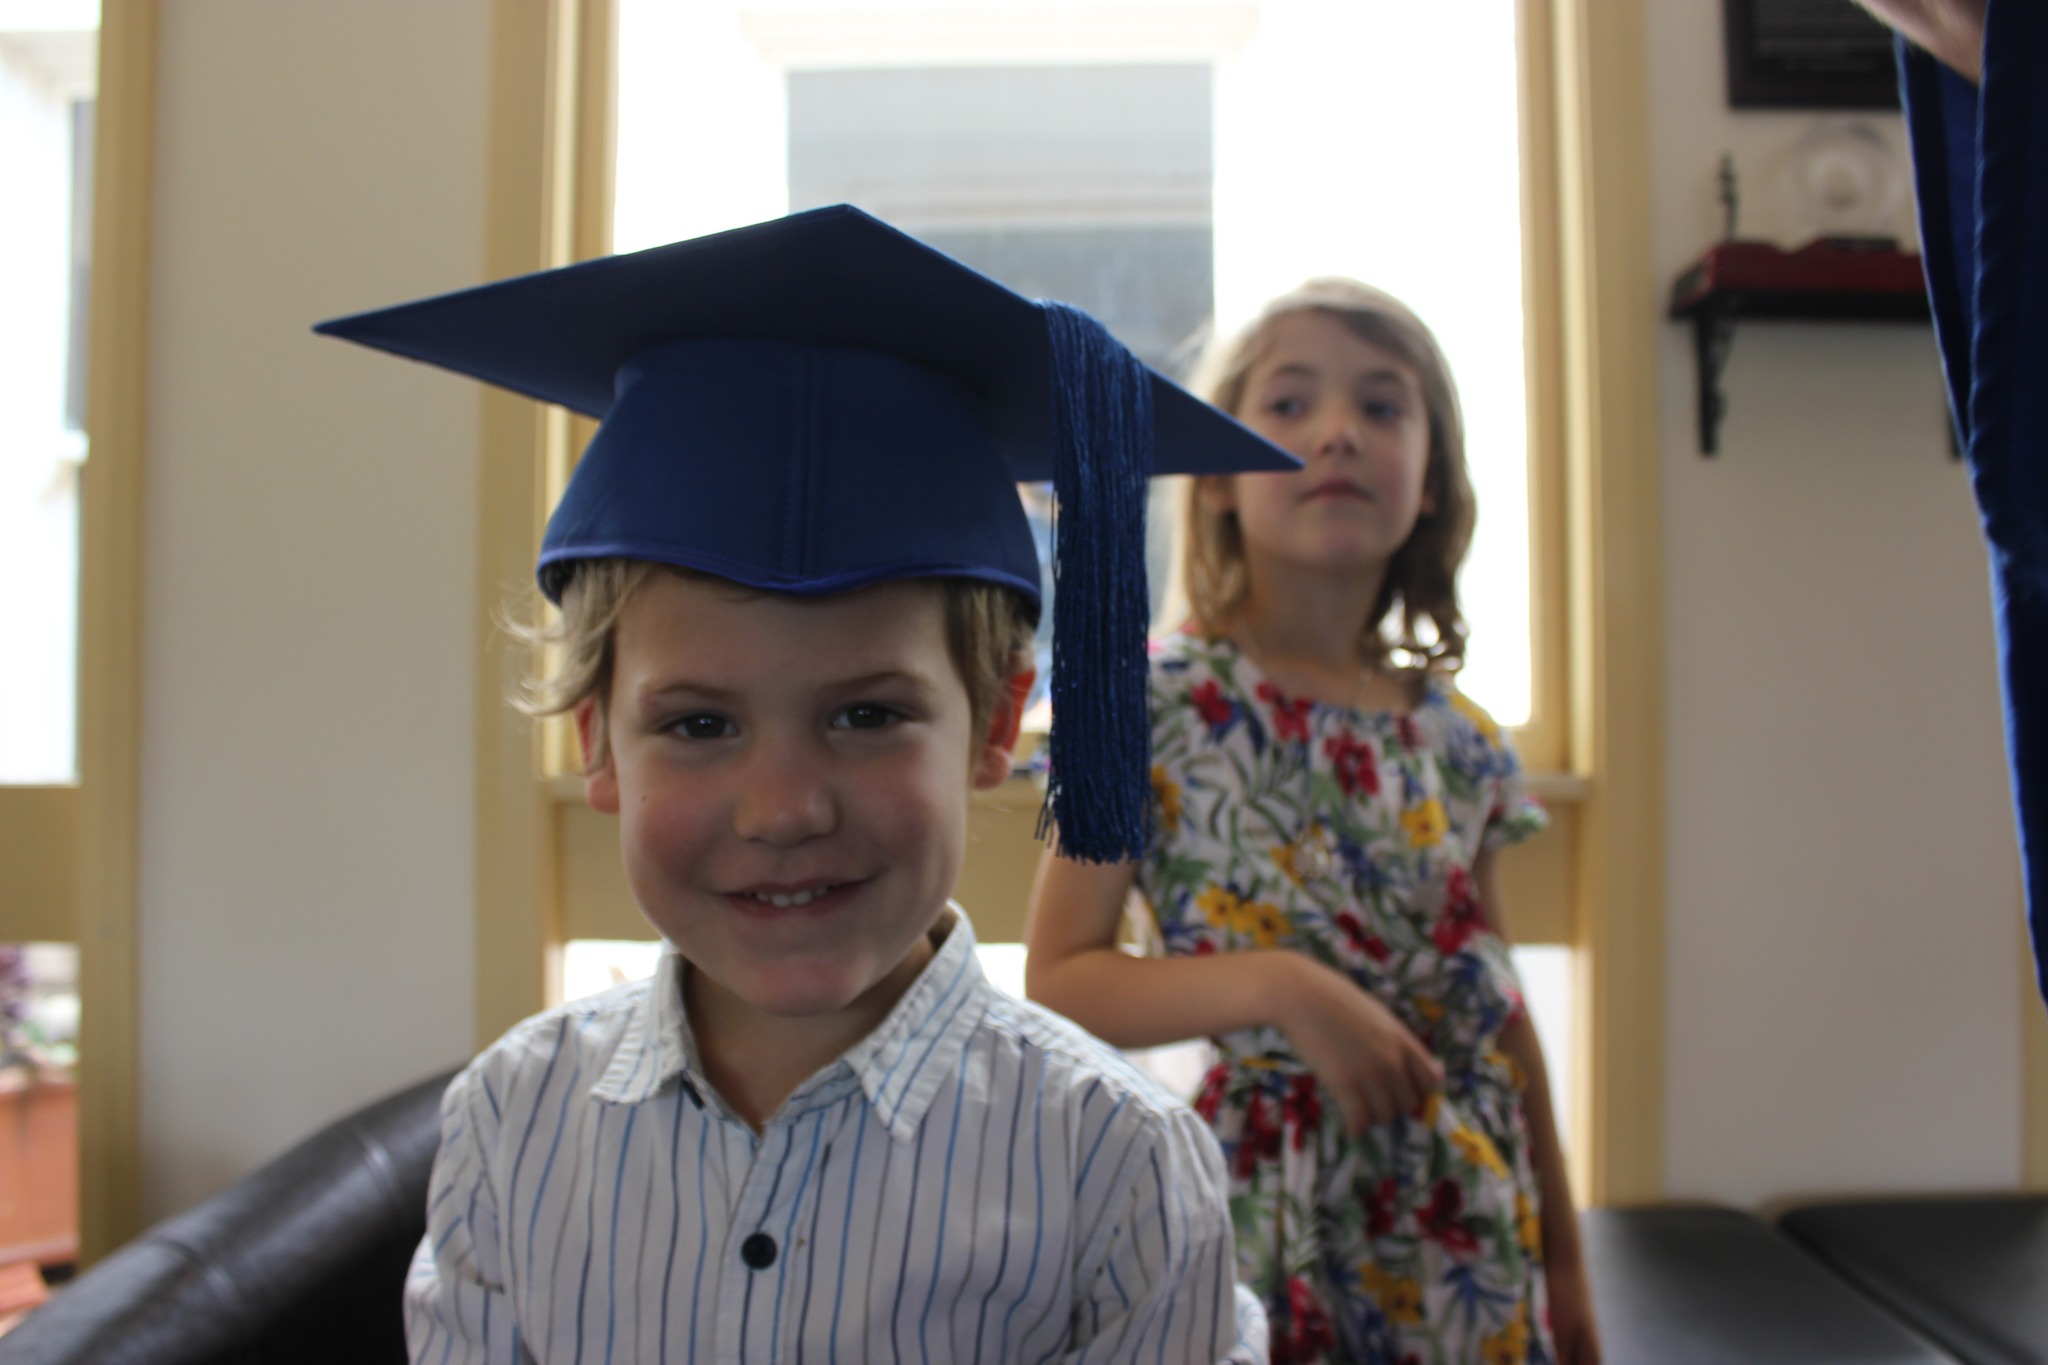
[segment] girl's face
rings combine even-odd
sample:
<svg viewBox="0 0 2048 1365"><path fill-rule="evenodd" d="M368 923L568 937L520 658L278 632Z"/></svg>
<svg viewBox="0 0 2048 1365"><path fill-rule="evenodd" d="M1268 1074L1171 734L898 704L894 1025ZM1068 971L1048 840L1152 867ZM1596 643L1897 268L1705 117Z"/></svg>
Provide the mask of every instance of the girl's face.
<svg viewBox="0 0 2048 1365"><path fill-rule="evenodd" d="M1248 557L1306 570L1381 571L1412 532L1419 515L1434 510L1434 495L1426 488L1430 435L1422 385L1414 368L1394 353L1366 341L1328 313L1304 311L1284 316L1270 327L1263 356L1250 368L1237 419L1303 460L1303 469L1291 473L1245 474L1216 479L1204 488L1212 511L1236 511Z"/></svg>

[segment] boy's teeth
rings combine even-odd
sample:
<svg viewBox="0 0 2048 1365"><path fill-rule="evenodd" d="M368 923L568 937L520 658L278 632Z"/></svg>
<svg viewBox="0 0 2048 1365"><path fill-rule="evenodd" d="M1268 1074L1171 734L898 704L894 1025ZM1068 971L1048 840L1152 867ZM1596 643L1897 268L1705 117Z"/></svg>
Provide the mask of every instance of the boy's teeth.
<svg viewBox="0 0 2048 1365"><path fill-rule="evenodd" d="M788 894L776 893L749 893L753 898L778 908L802 907L833 888L821 887L813 890L806 890Z"/></svg>

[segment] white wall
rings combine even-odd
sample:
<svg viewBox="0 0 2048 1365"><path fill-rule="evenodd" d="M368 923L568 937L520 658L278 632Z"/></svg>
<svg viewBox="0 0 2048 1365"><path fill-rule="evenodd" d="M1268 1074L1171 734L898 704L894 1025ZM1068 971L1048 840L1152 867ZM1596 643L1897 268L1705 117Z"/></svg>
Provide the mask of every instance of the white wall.
<svg viewBox="0 0 2048 1365"><path fill-rule="evenodd" d="M1690 332L1668 323L1660 340L1668 710L1668 963L1666 1175L1669 1194L1746 1203L1798 1192L2013 1186L2019 1175L2018 875L2002 754L1986 564L1964 470L1948 456L1936 353L1927 327L1753 323L1739 328L1726 378L1729 409L1719 458L1698 457ZM1804 240L1777 178L1815 116L1732 112L1724 104L1719 0L1647 2L1656 264L1668 281L1720 233L1714 174L1722 151L1734 150L1744 189L1743 234ZM1884 132L1906 165L1897 115L1866 119Z"/></svg>
<svg viewBox="0 0 2048 1365"><path fill-rule="evenodd" d="M472 721L477 393L475 386L309 335L314 320L481 279L489 16L486 0L290 0L184 0L162 7L146 519L141 1008L146 1205L152 1218L197 1201L334 1116L465 1057L472 1039Z"/></svg>

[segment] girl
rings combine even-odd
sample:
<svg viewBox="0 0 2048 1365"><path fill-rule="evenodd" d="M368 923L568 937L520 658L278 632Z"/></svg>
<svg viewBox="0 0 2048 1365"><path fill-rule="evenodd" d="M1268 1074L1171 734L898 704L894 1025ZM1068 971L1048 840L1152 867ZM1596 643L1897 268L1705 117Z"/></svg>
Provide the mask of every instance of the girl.
<svg viewBox="0 0 2048 1365"><path fill-rule="evenodd" d="M1508 955L1496 850L1542 828L1511 746L1491 720L1450 686L1466 643L1454 582L1475 518L1451 376L1429 330L1398 300L1349 280L1321 279L1277 300L1212 365L1210 400L1304 461L1299 473L1205 477L1191 484L1181 527L1189 622L1152 660L1154 842L1143 862L1092 866L1049 855L1041 867L1028 930L1028 993L1124 1048L1212 1037L1222 1053L1195 1102L1218 1133L1231 1166L1241 1274L1268 1303L1275 1361L1590 1363L1599 1355L1542 1058ZM1120 916L1134 886L1151 904L1166 958L1132 958L1115 946Z"/></svg>

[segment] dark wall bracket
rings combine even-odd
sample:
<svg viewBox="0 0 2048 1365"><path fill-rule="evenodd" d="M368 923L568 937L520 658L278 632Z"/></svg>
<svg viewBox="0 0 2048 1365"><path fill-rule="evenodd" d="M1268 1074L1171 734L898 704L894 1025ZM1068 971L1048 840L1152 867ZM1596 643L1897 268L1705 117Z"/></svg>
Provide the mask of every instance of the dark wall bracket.
<svg viewBox="0 0 2048 1365"><path fill-rule="evenodd" d="M1721 379L1732 347L1737 311L1732 305L1725 307L1700 307L1692 315L1694 334L1698 399L1697 414L1701 455L1710 456L1718 454L1718 436L1727 401L1721 385Z"/></svg>
<svg viewBox="0 0 2048 1365"><path fill-rule="evenodd" d="M1693 323L1698 391L1698 425L1701 455L1718 454L1720 426L1728 408L1722 381L1738 320L1780 320L1926 322L1930 316L1919 256L1898 251L1889 239L1822 238L1792 253L1763 242L1724 241L1678 277L1673 287L1668 316Z"/></svg>

